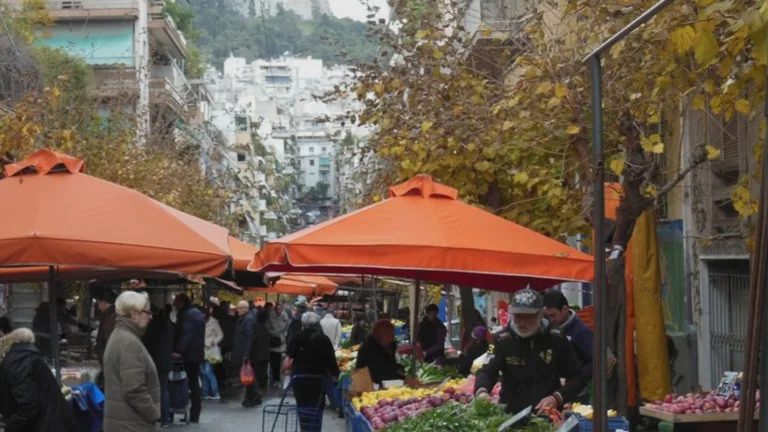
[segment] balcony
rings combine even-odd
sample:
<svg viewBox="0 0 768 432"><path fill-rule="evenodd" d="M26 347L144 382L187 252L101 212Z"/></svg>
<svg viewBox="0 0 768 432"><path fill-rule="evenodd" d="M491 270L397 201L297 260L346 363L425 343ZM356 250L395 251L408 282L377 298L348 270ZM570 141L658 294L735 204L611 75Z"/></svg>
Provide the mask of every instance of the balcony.
<svg viewBox="0 0 768 432"><path fill-rule="evenodd" d="M328 157L320 157L319 159L319 163L320 167L330 167L330 158Z"/></svg>
<svg viewBox="0 0 768 432"><path fill-rule="evenodd" d="M151 2L148 28L152 36L159 41L162 46L170 48L174 57L187 58L186 41L183 35L178 29L172 18L168 16L163 12L164 4L164 0L148 0Z"/></svg>
<svg viewBox="0 0 768 432"><path fill-rule="evenodd" d="M49 15L54 21L83 20L104 20L127 19L135 19L139 16L138 0L49 0L44 2ZM14 8L20 8L23 4L25 0L8 0L8 4Z"/></svg>
<svg viewBox="0 0 768 432"><path fill-rule="evenodd" d="M172 61L170 65L152 65L150 71L151 76L150 83L150 101L153 103L164 103L181 115L187 116L188 112L188 105L186 95L188 90L186 78L184 74Z"/></svg>

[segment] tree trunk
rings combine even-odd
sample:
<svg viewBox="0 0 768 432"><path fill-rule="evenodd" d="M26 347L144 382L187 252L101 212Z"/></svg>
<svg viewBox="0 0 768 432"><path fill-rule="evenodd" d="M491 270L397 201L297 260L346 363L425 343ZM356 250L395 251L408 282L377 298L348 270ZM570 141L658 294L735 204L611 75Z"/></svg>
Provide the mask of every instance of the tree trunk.
<svg viewBox="0 0 768 432"><path fill-rule="evenodd" d="M631 343L624 338L626 326L626 304L625 271L625 260L623 255L616 259L609 260L607 264L607 286L606 305L608 312L606 324L608 332L608 346L616 357L617 363L614 372L613 386L609 386L608 400L609 408L616 409L622 417L627 415L628 405L626 371L627 367L626 348L626 343Z"/></svg>

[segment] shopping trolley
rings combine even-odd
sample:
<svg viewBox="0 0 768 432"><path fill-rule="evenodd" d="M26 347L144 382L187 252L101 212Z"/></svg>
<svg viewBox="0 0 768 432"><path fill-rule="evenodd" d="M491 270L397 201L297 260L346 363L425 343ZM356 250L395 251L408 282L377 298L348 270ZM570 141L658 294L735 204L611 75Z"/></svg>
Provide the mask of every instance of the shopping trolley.
<svg viewBox="0 0 768 432"><path fill-rule="evenodd" d="M169 371L168 382L169 404L169 412L171 416L178 414L183 416L182 422L189 424L190 419L189 414L189 395L190 387L189 380L182 361L172 361L171 373Z"/></svg>
<svg viewBox="0 0 768 432"><path fill-rule="evenodd" d="M293 375L288 385L285 389L278 405L267 405L263 407L262 426L262 432L321 432L326 390L326 377L318 375ZM298 398L296 404L287 403L286 400L291 392Z"/></svg>

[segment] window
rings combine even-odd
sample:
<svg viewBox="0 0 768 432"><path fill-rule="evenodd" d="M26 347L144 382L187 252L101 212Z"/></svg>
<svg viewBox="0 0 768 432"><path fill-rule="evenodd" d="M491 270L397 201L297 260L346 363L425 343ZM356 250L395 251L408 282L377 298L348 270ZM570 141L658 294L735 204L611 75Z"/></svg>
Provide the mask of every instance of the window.
<svg viewBox="0 0 768 432"><path fill-rule="evenodd" d="M309 162L310 166L315 166L315 161L314 159L310 159Z"/></svg>
<svg viewBox="0 0 768 432"><path fill-rule="evenodd" d="M324 154L326 151L326 147L322 147L321 150Z"/></svg>
<svg viewBox="0 0 768 432"><path fill-rule="evenodd" d="M309 147L309 152L312 153L314 152L314 147Z"/></svg>
<svg viewBox="0 0 768 432"><path fill-rule="evenodd" d="M241 153L237 153L237 161L240 162L245 162L246 160L246 155Z"/></svg>

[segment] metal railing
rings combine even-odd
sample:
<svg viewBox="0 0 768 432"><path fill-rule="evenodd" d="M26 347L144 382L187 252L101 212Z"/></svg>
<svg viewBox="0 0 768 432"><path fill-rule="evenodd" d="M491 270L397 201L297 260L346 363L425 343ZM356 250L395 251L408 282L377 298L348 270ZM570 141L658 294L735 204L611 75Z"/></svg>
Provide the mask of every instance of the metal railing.
<svg viewBox="0 0 768 432"><path fill-rule="evenodd" d="M485 28L503 32L511 32L519 30L521 26L520 18L526 13L526 0L474 0L480 4L476 4L473 11L468 13L476 13L479 8L480 28L481 31ZM477 17L469 17L470 19Z"/></svg>
<svg viewBox="0 0 768 432"><path fill-rule="evenodd" d="M711 344L710 354L712 383L718 383L725 371L742 371L744 364L744 351L749 291L749 283L748 262L745 260L745 269L731 269L719 268L709 274L710 297L710 323L709 328Z"/></svg>
<svg viewBox="0 0 768 432"><path fill-rule="evenodd" d="M52 10L68 10L91 9L134 9L138 8L137 0L48 0L45 3L47 9ZM8 4L14 7L19 7L23 5L24 0L8 0Z"/></svg>
<svg viewBox="0 0 768 432"><path fill-rule="evenodd" d="M163 79L166 84L165 88L170 92L175 100L180 104L185 105L187 99L185 96L187 89L187 82L184 74L179 67L172 63L169 65L151 65L151 76L152 80Z"/></svg>

